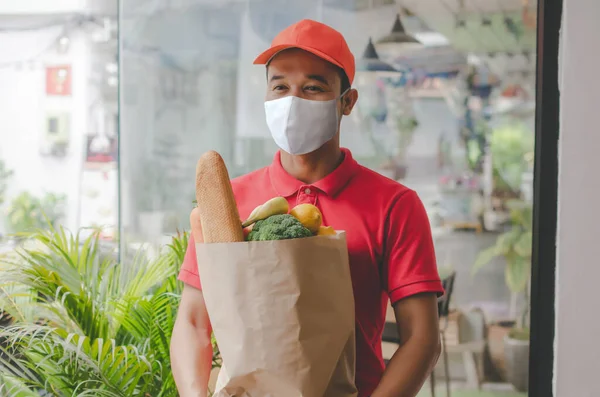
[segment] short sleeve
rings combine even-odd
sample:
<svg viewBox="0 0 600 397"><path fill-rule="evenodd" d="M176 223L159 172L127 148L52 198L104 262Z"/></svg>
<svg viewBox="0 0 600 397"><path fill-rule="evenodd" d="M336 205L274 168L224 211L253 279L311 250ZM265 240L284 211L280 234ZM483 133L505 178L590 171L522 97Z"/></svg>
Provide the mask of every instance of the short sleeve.
<svg viewBox="0 0 600 397"><path fill-rule="evenodd" d="M416 294L431 292L441 296L444 292L437 268L435 253L429 220L423 204L415 191L410 190L401 194L391 206L388 212L388 217L385 232L386 239L384 247L384 257L387 268L387 285L389 297L392 304L400 300Z"/></svg>
<svg viewBox="0 0 600 397"><path fill-rule="evenodd" d="M187 248L183 263L179 272L178 279L186 284L198 289L201 289L201 285L197 267L197 259L196 255L195 242L193 237L190 233L190 237Z"/></svg>

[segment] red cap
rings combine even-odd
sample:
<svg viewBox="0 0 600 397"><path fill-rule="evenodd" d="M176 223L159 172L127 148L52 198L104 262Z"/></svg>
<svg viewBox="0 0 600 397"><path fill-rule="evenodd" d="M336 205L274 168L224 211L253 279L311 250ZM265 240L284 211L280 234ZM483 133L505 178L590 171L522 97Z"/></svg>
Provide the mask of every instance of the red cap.
<svg viewBox="0 0 600 397"><path fill-rule="evenodd" d="M341 33L334 29L324 24L308 19L304 19L288 27L279 33L271 43L271 47L258 56L255 60L253 64L267 64L275 54L283 50L293 48L298 48L309 52L341 68L346 74L351 85L355 75L355 59Z"/></svg>

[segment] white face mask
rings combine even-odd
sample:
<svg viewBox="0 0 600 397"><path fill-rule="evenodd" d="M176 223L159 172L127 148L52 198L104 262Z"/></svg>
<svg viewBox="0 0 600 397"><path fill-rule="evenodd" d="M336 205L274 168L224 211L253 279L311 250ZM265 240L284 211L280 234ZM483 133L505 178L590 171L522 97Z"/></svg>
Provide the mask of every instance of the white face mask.
<svg viewBox="0 0 600 397"><path fill-rule="evenodd" d="M337 132L340 117L337 110L337 101L349 91L348 89L337 98L329 101L322 101L308 100L293 96L289 96L282 98L265 102L266 120L272 136L276 144L283 150L293 155L303 155L314 151L318 149L334 137Z"/></svg>

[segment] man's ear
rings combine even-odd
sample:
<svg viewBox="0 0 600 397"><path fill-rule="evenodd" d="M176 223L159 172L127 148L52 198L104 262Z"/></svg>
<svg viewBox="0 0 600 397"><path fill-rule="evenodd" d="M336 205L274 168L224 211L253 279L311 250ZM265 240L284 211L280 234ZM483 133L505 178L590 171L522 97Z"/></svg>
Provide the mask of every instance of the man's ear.
<svg viewBox="0 0 600 397"><path fill-rule="evenodd" d="M358 99L358 92L356 89L352 89L344 96L342 106L343 104L343 115L347 116L350 115Z"/></svg>

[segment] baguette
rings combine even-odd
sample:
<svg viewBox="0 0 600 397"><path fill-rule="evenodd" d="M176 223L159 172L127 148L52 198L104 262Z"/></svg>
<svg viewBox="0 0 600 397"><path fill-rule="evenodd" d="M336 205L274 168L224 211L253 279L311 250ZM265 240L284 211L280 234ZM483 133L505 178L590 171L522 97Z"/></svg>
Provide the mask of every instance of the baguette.
<svg viewBox="0 0 600 397"><path fill-rule="evenodd" d="M198 160L196 171L196 196L201 227L201 232L205 243L238 242L244 241L243 231L237 205L233 193L227 169L221 156L216 151L208 151Z"/></svg>

